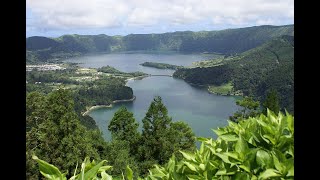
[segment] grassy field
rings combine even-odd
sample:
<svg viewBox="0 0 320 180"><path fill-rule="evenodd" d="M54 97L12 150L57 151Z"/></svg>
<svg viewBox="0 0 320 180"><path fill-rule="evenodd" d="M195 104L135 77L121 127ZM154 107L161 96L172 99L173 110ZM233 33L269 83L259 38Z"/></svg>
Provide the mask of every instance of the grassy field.
<svg viewBox="0 0 320 180"><path fill-rule="evenodd" d="M211 93L222 95L229 95L233 93L233 87L231 82L228 83L224 84L223 84L219 86L216 86L212 85L208 86L208 91Z"/></svg>

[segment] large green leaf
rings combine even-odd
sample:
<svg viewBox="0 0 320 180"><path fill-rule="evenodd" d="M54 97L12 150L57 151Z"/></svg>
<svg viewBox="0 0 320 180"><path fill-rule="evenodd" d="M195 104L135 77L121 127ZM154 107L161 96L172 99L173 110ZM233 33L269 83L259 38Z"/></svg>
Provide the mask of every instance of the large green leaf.
<svg viewBox="0 0 320 180"><path fill-rule="evenodd" d="M218 128L216 129L212 129L212 131L213 131L219 136L223 135L223 134L227 133L224 128Z"/></svg>
<svg viewBox="0 0 320 180"><path fill-rule="evenodd" d="M224 152L223 154L228 156L239 161L243 161L239 158L239 154L236 152L232 152L228 151L230 152Z"/></svg>
<svg viewBox="0 0 320 180"><path fill-rule="evenodd" d="M280 177L281 175L277 170L273 169L267 169L259 175L258 179L265 180L263 179L268 179L272 177Z"/></svg>
<svg viewBox="0 0 320 180"><path fill-rule="evenodd" d="M267 139L274 145L276 144L276 140L271 136L267 134L264 134L263 137Z"/></svg>
<svg viewBox="0 0 320 180"><path fill-rule="evenodd" d="M237 172L234 177L234 179L239 180L245 180L250 179L250 175L248 173L244 172Z"/></svg>
<svg viewBox="0 0 320 180"><path fill-rule="evenodd" d="M191 170L196 172L197 170L196 166L188 162L184 162L186 161L182 162Z"/></svg>
<svg viewBox="0 0 320 180"><path fill-rule="evenodd" d="M91 179L95 177L96 177L97 174L100 168L101 167L102 167L105 162L106 162L108 161L104 160L102 161L93 167L83 174L84 173L81 173L78 179L82 180L83 179Z"/></svg>
<svg viewBox="0 0 320 180"><path fill-rule="evenodd" d="M229 133L221 135L218 137L225 141L237 141L238 140L238 136L236 134L232 133Z"/></svg>
<svg viewBox="0 0 320 180"><path fill-rule="evenodd" d="M274 165L279 172L283 173L285 169L281 163L280 163L278 158L273 154L272 154Z"/></svg>
<svg viewBox="0 0 320 180"><path fill-rule="evenodd" d="M102 176L101 180L112 180L112 176L111 176L105 172L101 172L101 178Z"/></svg>
<svg viewBox="0 0 320 180"><path fill-rule="evenodd" d="M294 133L294 117L288 113L286 111L286 118L288 125L288 129L292 132L290 133Z"/></svg>
<svg viewBox="0 0 320 180"><path fill-rule="evenodd" d="M202 177L199 175L187 175L188 179L189 180L195 180L204 179L204 177Z"/></svg>
<svg viewBox="0 0 320 180"><path fill-rule="evenodd" d="M183 157L188 160L190 160L196 162L195 157L195 156L196 155L192 154L186 152L180 151L181 154L182 152Z"/></svg>
<svg viewBox="0 0 320 180"><path fill-rule="evenodd" d="M288 171L287 176L286 174L287 177L294 176L294 166L291 166L291 167Z"/></svg>
<svg viewBox="0 0 320 180"><path fill-rule="evenodd" d="M129 166L127 164L126 171L126 176L128 180L133 180L133 172Z"/></svg>
<svg viewBox="0 0 320 180"><path fill-rule="evenodd" d="M272 163L272 161L271 157L269 153L263 150L258 150L256 154L256 160L257 164L263 168L265 167L269 168L267 167L271 167Z"/></svg>
<svg viewBox="0 0 320 180"><path fill-rule="evenodd" d="M248 145L247 142L243 139L241 135L240 135L238 140L235 146L235 150L239 155L241 159L244 159L245 154L247 153L249 148L248 149Z"/></svg>
<svg viewBox="0 0 320 180"><path fill-rule="evenodd" d="M66 180L67 178L60 172L58 168L53 165L46 162L38 158L37 156L33 155L32 158L38 162L39 166L40 173L47 178L53 180Z"/></svg>

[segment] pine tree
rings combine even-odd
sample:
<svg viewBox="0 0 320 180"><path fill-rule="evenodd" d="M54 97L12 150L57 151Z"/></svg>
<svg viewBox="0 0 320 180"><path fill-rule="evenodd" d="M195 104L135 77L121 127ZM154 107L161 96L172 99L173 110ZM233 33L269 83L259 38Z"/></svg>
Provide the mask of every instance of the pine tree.
<svg viewBox="0 0 320 180"><path fill-rule="evenodd" d="M259 101L255 101L252 97L247 96L242 99L237 101L236 100L236 104L241 107L242 107L241 109L234 113L234 115L229 117L229 118L231 121L238 122L239 120L246 119L250 117L254 117L261 113L260 112L259 106L260 108L260 103Z"/></svg>
<svg viewBox="0 0 320 180"><path fill-rule="evenodd" d="M143 143L139 150L140 150L141 160L143 169L149 168L155 163L161 164L165 164L169 159L173 153L177 152L183 149L191 149L195 147L194 140L195 142L194 135L191 129L187 124L180 122L172 122L172 118L168 116L168 111L162 102L161 97L157 96L151 103L145 117L142 121L143 122L143 126L141 142Z"/></svg>
<svg viewBox="0 0 320 180"><path fill-rule="evenodd" d="M46 96L44 102L40 107L30 108L29 117L27 114L27 119L34 123L36 119L42 119L41 123L35 124L26 134L27 157L30 157L34 152L34 154L50 163L54 164L65 172L67 172L68 178L73 173L75 166L87 156L100 160L98 150L94 147L98 144L92 143L97 140L92 138L93 136L89 135L87 129L82 125L81 125L73 106L74 104L71 95L69 91L60 89L61 90L54 91ZM27 174L29 177L36 178L38 174L33 174L36 167L33 162L29 162L27 158ZM34 99L28 96L27 107L33 107L28 103L43 99L39 98ZM31 157L29 161L32 161Z"/></svg>
<svg viewBox="0 0 320 180"><path fill-rule="evenodd" d="M166 145L169 144L167 137L169 127L172 120L168 115L167 109L162 102L162 98L158 96L154 98L154 99L150 105L145 117L142 119L143 125L142 135L143 147L143 155L145 160L156 160L159 164L163 164L166 161L167 157L164 157L164 152L168 150L165 148L169 146Z"/></svg>
<svg viewBox="0 0 320 180"><path fill-rule="evenodd" d="M274 112L275 113L279 113L280 109L280 105L279 98L277 91L274 89L270 89L272 90L268 91L266 98L263 104L263 112L266 116L267 112L267 108L268 109Z"/></svg>
<svg viewBox="0 0 320 180"><path fill-rule="evenodd" d="M127 108L123 106L116 112L115 112L114 116L108 126L108 130L111 132L112 136L112 140L115 140L126 141L129 143L130 149L131 154L135 154L137 150L138 142L140 140L140 136L141 136L137 129L139 125L138 124L135 119L132 112L130 112L126 109Z"/></svg>

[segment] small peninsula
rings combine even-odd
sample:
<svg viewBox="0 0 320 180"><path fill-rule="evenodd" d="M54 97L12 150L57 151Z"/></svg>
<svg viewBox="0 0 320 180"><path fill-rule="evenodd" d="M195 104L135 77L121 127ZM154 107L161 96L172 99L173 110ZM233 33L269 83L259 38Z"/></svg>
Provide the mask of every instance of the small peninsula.
<svg viewBox="0 0 320 180"><path fill-rule="evenodd" d="M183 66L173 65L165 63L149 62L145 62L141 64L139 64L143 66L156 68L161 69L171 69L176 70L180 68L183 68Z"/></svg>

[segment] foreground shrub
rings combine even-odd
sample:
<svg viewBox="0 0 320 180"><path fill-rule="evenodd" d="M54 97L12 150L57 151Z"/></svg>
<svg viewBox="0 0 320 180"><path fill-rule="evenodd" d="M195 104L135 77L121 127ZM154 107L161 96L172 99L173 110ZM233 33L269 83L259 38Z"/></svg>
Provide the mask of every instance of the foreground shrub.
<svg viewBox="0 0 320 180"><path fill-rule="evenodd" d="M198 138L202 143L199 150L197 150L193 153L189 153L180 151L183 156L182 160L177 161L173 155L168 163L163 167L157 165L149 171L149 175L144 179L149 180L159 179L168 180L185 180L216 179L294 179L294 117L288 113L284 114L280 113L277 115L268 110L266 116L262 114L256 117L251 117L245 120L242 120L237 123L230 121L228 126L213 130L219 137L215 140L208 138ZM82 171L82 173L91 172L95 172L95 176L91 176L97 179L112 178L104 171L112 167L102 166L94 170ZM132 179L132 172L128 166L125 174L127 179ZM40 165L40 170L43 175L50 179L54 179L44 173ZM73 177L80 177L80 175L76 175ZM125 175L121 178L125 179ZM104 177L101 176L104 172Z"/></svg>

